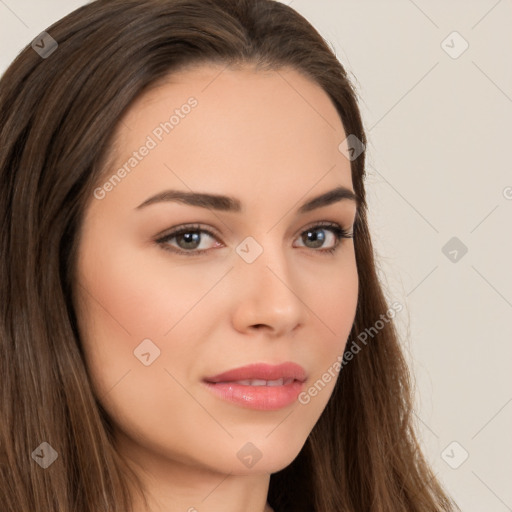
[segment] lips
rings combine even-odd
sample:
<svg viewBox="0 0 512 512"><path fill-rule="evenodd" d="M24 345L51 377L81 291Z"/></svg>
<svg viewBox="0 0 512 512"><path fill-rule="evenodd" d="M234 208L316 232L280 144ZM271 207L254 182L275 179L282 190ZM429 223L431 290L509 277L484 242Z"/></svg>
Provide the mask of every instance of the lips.
<svg viewBox="0 0 512 512"><path fill-rule="evenodd" d="M301 382L306 381L306 373L303 367L295 363L287 362L278 365L260 364L253 364L238 368L204 379L207 383L236 383L244 385L261 386L265 385L274 386L285 385L295 380Z"/></svg>
<svg viewBox="0 0 512 512"><path fill-rule="evenodd" d="M289 362L278 365L254 364L232 370L204 379L204 384L207 390L223 400L242 407L263 411L269 411L278 410L293 404L304 387L306 376L305 369L294 363Z"/></svg>

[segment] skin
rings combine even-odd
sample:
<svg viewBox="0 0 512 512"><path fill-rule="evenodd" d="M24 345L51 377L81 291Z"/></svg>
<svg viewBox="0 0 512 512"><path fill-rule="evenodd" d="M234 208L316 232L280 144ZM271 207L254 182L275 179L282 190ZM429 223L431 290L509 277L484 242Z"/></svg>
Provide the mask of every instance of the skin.
<svg viewBox="0 0 512 512"><path fill-rule="evenodd" d="M287 467L297 456L330 398L336 379L331 379L307 405L297 402L277 411L258 411L222 400L206 389L201 379L254 362L279 363L290 360L303 366L308 374L305 390L318 380L342 354L356 313L358 281L353 239L340 238L326 228L316 230L327 237L319 248L301 236L309 227L326 220L351 229L356 215L356 202L345 200L298 216L295 211L307 200L341 185L353 190L349 161L337 148L346 135L334 106L320 87L291 68L272 71L203 65L178 72L131 104L116 133L113 165L105 175L107 180L172 112L193 95L199 103L133 170L102 199L92 198L85 212L80 240L75 304L86 361L94 391L114 424L116 446L148 488L152 512L198 511L203 512L271 512L267 499L270 474ZM136 209L147 198L168 188L234 196L243 203L243 213L210 210L174 202L160 202ZM203 233L200 248L210 250L196 257L172 253L154 239L188 222L216 232L215 239ZM133 352L148 337L160 350L160 356L146 367ZM264 250L250 265L235 250L250 235ZM260 460L250 468L241 463L236 453L249 441L263 454ZM181 237L166 242L167 247L191 251ZM134 494L135 512L143 512L142 504ZM340 243L334 254L319 252Z"/></svg>

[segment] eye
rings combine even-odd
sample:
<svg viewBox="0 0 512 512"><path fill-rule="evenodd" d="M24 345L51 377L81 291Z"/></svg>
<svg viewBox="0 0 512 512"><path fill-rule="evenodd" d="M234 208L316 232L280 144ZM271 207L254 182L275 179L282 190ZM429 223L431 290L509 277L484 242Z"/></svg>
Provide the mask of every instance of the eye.
<svg viewBox="0 0 512 512"><path fill-rule="evenodd" d="M353 238L353 234L343 227L336 223L329 222L314 225L303 232L300 238L304 244L311 243L313 247L308 247L315 249L324 245L327 239L330 239L334 241L334 245L324 248L317 252L332 254L338 249L342 238ZM330 233L330 237L324 233Z"/></svg>
<svg viewBox="0 0 512 512"><path fill-rule="evenodd" d="M155 240L164 249L181 255L190 256L197 256L209 251L211 247L201 247L204 241L207 246L207 239L210 238L217 241L217 246L221 245L216 235L210 231L197 225L184 225ZM353 238L353 234L336 223L328 222L313 225L302 232L299 238L303 243L298 247L305 247L310 249L314 252L333 254L338 248L342 238ZM334 244L327 248L319 249L330 239Z"/></svg>
<svg viewBox="0 0 512 512"><path fill-rule="evenodd" d="M197 249L201 246L205 233L208 237L216 239L216 236L208 230L204 229L199 225L184 225L158 239L156 242L162 245L164 249L188 256L193 256L206 252L208 248ZM177 248L168 243L176 238Z"/></svg>

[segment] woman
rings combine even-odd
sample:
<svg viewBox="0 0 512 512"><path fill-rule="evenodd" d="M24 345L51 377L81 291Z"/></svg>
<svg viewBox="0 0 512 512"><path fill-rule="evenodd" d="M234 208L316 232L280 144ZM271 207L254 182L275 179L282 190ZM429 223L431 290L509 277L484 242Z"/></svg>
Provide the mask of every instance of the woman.
<svg viewBox="0 0 512 512"><path fill-rule="evenodd" d="M367 220L364 181L365 136L354 91L341 64L316 30L290 7L268 0L95 0L51 26L18 56L0 81L1 257L2 316L0 340L2 367L0 497L5 511L276 511L448 511L456 509L429 469L414 434L408 373L392 319L402 305L387 303L377 277Z"/></svg>

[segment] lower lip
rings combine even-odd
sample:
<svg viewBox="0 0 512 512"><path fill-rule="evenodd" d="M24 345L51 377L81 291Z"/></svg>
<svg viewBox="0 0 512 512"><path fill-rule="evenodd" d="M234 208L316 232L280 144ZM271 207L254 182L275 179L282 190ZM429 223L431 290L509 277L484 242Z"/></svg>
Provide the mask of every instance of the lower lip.
<svg viewBox="0 0 512 512"><path fill-rule="evenodd" d="M295 380L288 384L280 386L254 386L238 384L234 382L215 383L205 382L206 386L214 393L221 398L227 401L249 408L260 410L277 410L288 406L297 400L298 396L304 387L305 383Z"/></svg>

